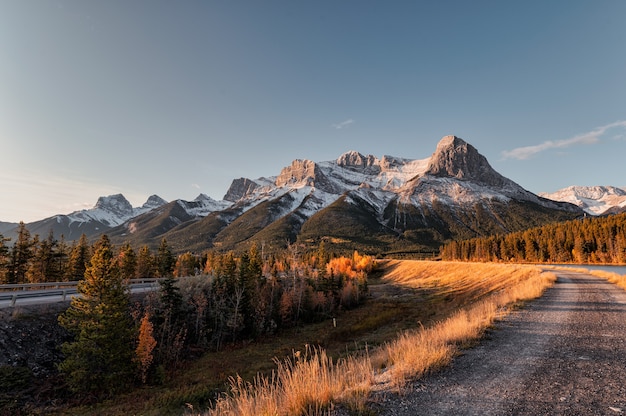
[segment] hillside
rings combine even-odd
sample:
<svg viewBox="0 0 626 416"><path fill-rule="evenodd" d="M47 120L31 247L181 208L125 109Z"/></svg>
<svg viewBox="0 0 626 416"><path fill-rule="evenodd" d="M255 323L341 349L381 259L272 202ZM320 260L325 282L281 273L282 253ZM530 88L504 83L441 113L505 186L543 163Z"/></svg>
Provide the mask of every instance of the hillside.
<svg viewBox="0 0 626 416"><path fill-rule="evenodd" d="M470 144L455 136L445 136L440 140L431 156L421 159L409 159L386 155L380 158L351 150L330 161L316 162L304 159L296 159L274 176L255 179L235 178L221 201L216 201L202 194L192 201L176 200L168 202L153 194L141 207L134 207L120 194L100 198L93 208L55 216L26 225L32 235L47 236L51 230L55 237L70 241L78 239L84 232L92 241L107 233L114 244L129 243L136 247L147 245L155 250L164 237L176 253L188 251L247 249L253 241L269 252L281 249L292 243L316 245L323 241L337 251L357 250L378 255L433 256L442 244L454 240L508 233L555 222L578 218L585 215L585 206L556 201L533 194L494 170L484 156ZM16 224L2 224L4 237L15 237Z"/></svg>
<svg viewBox="0 0 626 416"><path fill-rule="evenodd" d="M576 218L583 215L583 210L571 204L553 201L537 196L496 172L475 148L458 137L446 136L438 144L433 154L428 158L416 160L387 156L381 158L352 151L345 153L334 161L318 162L297 159L289 166L283 168L277 176L253 180L245 178L235 179L223 199L229 205L202 217L188 218L165 209L141 215L115 228L110 232L115 242L129 241L135 245L146 244L155 247L164 236L176 252L215 249L224 250L246 248L254 241L270 250L282 248L288 243L317 244L322 240L340 250L358 250L382 255L392 253L420 253L431 255L444 243L453 239L474 237L515 231L552 222Z"/></svg>

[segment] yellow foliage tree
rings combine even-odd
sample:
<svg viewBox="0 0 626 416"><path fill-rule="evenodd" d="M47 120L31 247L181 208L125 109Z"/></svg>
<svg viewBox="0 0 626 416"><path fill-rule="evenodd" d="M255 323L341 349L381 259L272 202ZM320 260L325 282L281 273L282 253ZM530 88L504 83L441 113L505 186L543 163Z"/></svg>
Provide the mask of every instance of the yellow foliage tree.
<svg viewBox="0 0 626 416"><path fill-rule="evenodd" d="M137 361L139 368L140 377L143 383L145 383L147 378L147 374L154 357L153 356L153 351L157 344L157 342L153 335L153 325L150 320L150 316L148 312L146 312L143 317L140 326L138 338L138 343L135 352Z"/></svg>

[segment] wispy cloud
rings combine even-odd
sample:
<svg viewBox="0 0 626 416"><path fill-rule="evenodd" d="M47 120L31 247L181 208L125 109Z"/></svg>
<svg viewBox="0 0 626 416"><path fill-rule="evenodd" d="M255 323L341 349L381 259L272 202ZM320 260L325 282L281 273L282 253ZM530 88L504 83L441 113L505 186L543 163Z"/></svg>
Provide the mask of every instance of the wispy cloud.
<svg viewBox="0 0 626 416"><path fill-rule="evenodd" d="M621 128L626 128L626 121L620 121L599 127L591 131L573 137L568 139L553 141L550 140L536 145L520 147L510 150L501 152L505 159L513 159L524 160L536 155L537 154L552 149L561 149L584 144L593 144L599 142L601 137L609 130L620 127Z"/></svg>
<svg viewBox="0 0 626 416"><path fill-rule="evenodd" d="M345 128L356 122L352 119L348 119L339 123L332 124L332 127L336 129L340 129Z"/></svg>

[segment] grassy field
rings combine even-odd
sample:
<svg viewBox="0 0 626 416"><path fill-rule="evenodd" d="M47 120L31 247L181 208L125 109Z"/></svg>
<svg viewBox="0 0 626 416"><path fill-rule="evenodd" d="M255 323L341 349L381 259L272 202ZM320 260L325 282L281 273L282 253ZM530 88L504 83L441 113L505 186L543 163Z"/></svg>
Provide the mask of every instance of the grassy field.
<svg viewBox="0 0 626 416"><path fill-rule="evenodd" d="M446 364L462 348L474 342L490 324L510 306L539 295L554 279L553 275L541 272L538 267L491 264L389 260L381 263L378 273L369 279L371 297L363 306L337 316L335 327L332 320L283 332L280 336L243 345L234 345L220 352L207 354L182 366L163 386L142 388L97 407L72 409L64 414L99 414L106 415L221 414L244 415L275 414L314 415L328 414L333 405L341 405L356 414L367 414L367 395L372 388L401 388L407 381ZM217 401L217 410L206 411L221 390L230 392Z"/></svg>

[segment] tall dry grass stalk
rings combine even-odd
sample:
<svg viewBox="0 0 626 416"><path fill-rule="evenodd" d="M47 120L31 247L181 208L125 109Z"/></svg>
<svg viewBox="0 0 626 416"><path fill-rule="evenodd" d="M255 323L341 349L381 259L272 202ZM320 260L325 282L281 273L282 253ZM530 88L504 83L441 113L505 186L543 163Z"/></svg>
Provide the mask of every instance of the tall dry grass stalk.
<svg viewBox="0 0 626 416"><path fill-rule="evenodd" d="M277 362L278 368L270 377L257 377L253 383L247 383L239 378L231 379L231 394L218 400L214 409L208 412L208 415L234 415L243 416L266 415L295 415L318 416L329 414L333 403L341 402L354 409L363 408L373 382L373 372L368 357L352 357L334 362L323 349L307 348L304 353L296 352L292 359Z"/></svg>
<svg viewBox="0 0 626 416"><path fill-rule="evenodd" d="M459 310L447 319L429 328L405 333L379 350L372 358L372 362L380 368L388 368L378 377L395 387L402 387L406 382L447 364L458 351L461 346L480 337L485 329L506 312L505 307L518 302L535 298L541 295L545 289L554 283L556 276L551 273L542 273L540 269L532 266L506 266L494 264L452 264L448 271L443 270L449 265L436 266L436 285L450 285L449 291L456 292L460 298L483 299ZM459 284L454 284L450 272L459 274ZM415 285L417 280L397 279L405 284ZM426 282L420 277L421 284L432 284L432 281ZM503 287L503 281L512 286Z"/></svg>
<svg viewBox="0 0 626 416"><path fill-rule="evenodd" d="M388 284L431 289L438 296L442 295L462 305L452 316L433 326L403 333L395 340L377 349L371 356L351 357L335 362L321 349L307 348L303 354L296 353L292 359L276 363L279 368L269 377L258 376L251 384L239 378L231 379L231 393L220 398L207 415L267 416L274 415L320 416L332 414L333 403L339 403L356 410L363 410L368 395L375 384L384 382L400 388L408 381L447 364L463 345L480 337L486 327L505 312L506 305L537 297L557 279L553 273L543 273L538 267L489 264L442 262L399 262L385 278Z"/></svg>
<svg viewBox="0 0 626 416"><path fill-rule="evenodd" d="M613 272L598 270L586 270L591 274L595 276L600 277L626 290L626 275L621 275L617 273Z"/></svg>
<svg viewBox="0 0 626 416"><path fill-rule="evenodd" d="M571 271L583 273L588 273L595 276L602 278L626 290L626 275L621 275L621 274L604 270L595 270L586 268L583 264L579 267L570 267L550 266L551 269L566 271Z"/></svg>

